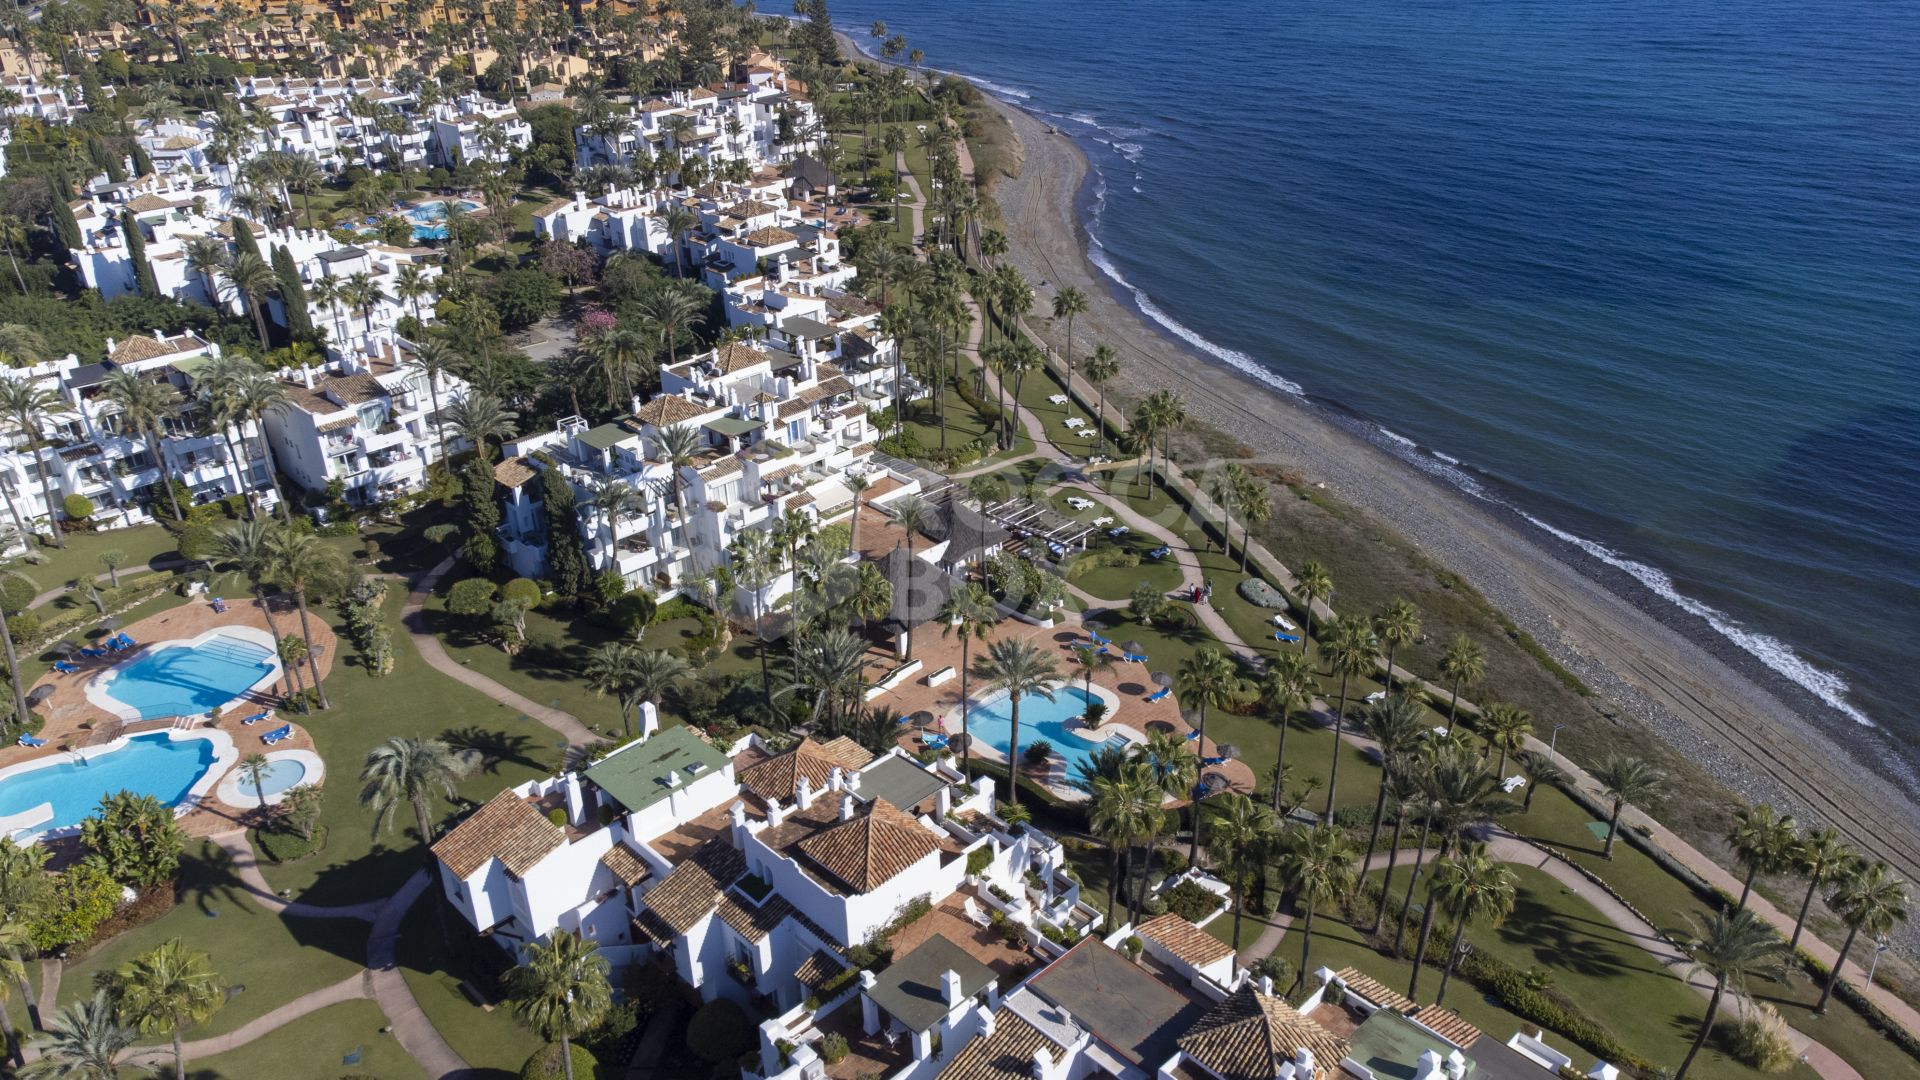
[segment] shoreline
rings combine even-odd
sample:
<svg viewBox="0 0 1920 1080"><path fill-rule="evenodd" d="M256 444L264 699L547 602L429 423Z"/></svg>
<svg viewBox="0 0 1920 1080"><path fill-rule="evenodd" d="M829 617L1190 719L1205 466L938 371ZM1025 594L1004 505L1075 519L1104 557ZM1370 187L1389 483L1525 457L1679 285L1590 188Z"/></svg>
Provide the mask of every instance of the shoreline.
<svg viewBox="0 0 1920 1080"><path fill-rule="evenodd" d="M1090 311L1076 319L1076 340L1115 342L1130 365L1116 382L1122 398L1165 385L1182 389L1193 417L1263 451L1253 458L1292 466L1370 516L1391 525L1426 554L1454 570L1628 717L1642 723L1722 783L1749 799L1772 801L1810 820L1830 821L1863 847L1877 852L1910 879L1920 875L1920 808L1881 768L1885 729L1863 728L1631 575L1547 531L1510 504L1475 498L1395 452L1379 425L1335 404L1283 391L1182 341L1140 309L1134 296L1091 260L1086 215L1093 197L1090 164L1078 144L1024 109L981 91L1010 124L1021 149L1021 177L996 179L992 194L1005 219L1010 261L1036 283L1036 307L1042 310L1056 288L1072 284L1089 294ZM1033 328L1057 339L1060 331L1037 319Z"/></svg>
<svg viewBox="0 0 1920 1080"><path fill-rule="evenodd" d="M1474 497L1396 448L1382 426L1335 403L1287 391L1204 352L1143 312L1127 286L1094 263L1087 221L1095 195L1091 163L1073 138L958 72L927 68L920 73L968 79L1011 126L1021 163L1019 178L996 177L991 194L1003 213L1010 262L1035 283L1036 310L1043 310L1056 288L1073 284L1089 296L1089 311L1075 320L1076 341L1114 343L1128 363L1113 389L1121 400L1168 385L1183 392L1191 417L1261 451L1252 459L1291 466L1370 517L1393 527L1422 553L1455 571L1597 692L1595 706L1609 721L1640 723L1718 782L1748 800L1770 802L1809 821L1831 823L1863 850L1885 859L1910 880L1920 879L1920 807L1886 771L1886 729L1863 727L1730 640L1703 619L1653 592L1644 582L1506 502ZM903 66L870 54L852 36L837 31L844 51L872 64ZM1057 348L1061 330L1040 317L1029 326Z"/></svg>

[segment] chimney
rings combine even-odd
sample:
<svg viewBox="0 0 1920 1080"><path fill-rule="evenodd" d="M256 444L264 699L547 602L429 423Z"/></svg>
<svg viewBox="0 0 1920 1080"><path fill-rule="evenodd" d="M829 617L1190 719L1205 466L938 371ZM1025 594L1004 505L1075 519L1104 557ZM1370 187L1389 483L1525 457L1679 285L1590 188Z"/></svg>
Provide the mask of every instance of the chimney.
<svg viewBox="0 0 1920 1080"><path fill-rule="evenodd" d="M769 827L776 827L783 823L790 811L789 807L783 806L777 798L769 800L768 817Z"/></svg>
<svg viewBox="0 0 1920 1080"><path fill-rule="evenodd" d="M747 834L746 815L744 803L736 800L729 808L730 832L730 839L733 846L738 850L744 850L745 838Z"/></svg>
<svg viewBox="0 0 1920 1080"><path fill-rule="evenodd" d="M947 1005L951 1007L959 1004L964 998L961 977L953 970L949 969L944 972L941 977L944 999Z"/></svg>
<svg viewBox="0 0 1920 1080"><path fill-rule="evenodd" d="M1035 1049L1033 1053L1031 1070L1034 1080L1051 1080L1054 1064L1051 1054L1042 1046Z"/></svg>
<svg viewBox="0 0 1920 1080"><path fill-rule="evenodd" d="M1274 983L1272 978L1267 975L1261 975L1258 980L1259 993L1263 996L1271 997L1274 992Z"/></svg>
<svg viewBox="0 0 1920 1080"><path fill-rule="evenodd" d="M844 789L851 793L859 793L861 786L862 774L856 770L849 770L844 777Z"/></svg>
<svg viewBox="0 0 1920 1080"><path fill-rule="evenodd" d="M855 816L855 801L851 795L845 795L842 799L839 814L839 820L843 822L850 820Z"/></svg>
<svg viewBox="0 0 1920 1080"><path fill-rule="evenodd" d="M982 1021L979 1031L979 1039L989 1039L995 1034L996 1026L996 1014L988 1010Z"/></svg>
<svg viewBox="0 0 1920 1080"><path fill-rule="evenodd" d="M1462 1052L1456 1048L1447 1057L1445 1066L1448 1077L1452 1080L1463 1080L1467 1073L1469 1063Z"/></svg>
<svg viewBox="0 0 1920 1080"><path fill-rule="evenodd" d="M845 786L844 771L841 767L836 765L831 769L829 781L829 790L837 792L843 790Z"/></svg>
<svg viewBox="0 0 1920 1080"><path fill-rule="evenodd" d="M1315 1060L1311 1050L1303 1046L1297 1048L1293 1059L1296 1069L1303 1076L1310 1077L1314 1075Z"/></svg>
<svg viewBox="0 0 1920 1080"><path fill-rule="evenodd" d="M796 806L802 811L810 809L814 794L811 783L805 776L801 776L798 781L796 796Z"/></svg>

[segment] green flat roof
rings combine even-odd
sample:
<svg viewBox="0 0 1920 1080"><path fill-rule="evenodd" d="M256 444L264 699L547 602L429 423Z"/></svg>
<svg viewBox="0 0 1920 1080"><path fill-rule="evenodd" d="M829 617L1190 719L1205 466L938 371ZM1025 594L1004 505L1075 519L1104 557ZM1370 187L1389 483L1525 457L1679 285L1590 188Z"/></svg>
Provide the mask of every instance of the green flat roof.
<svg viewBox="0 0 1920 1080"><path fill-rule="evenodd" d="M578 435L579 441L589 446L602 451L610 449L621 441L631 437L633 433L620 425L610 423L600 425Z"/></svg>
<svg viewBox="0 0 1920 1080"><path fill-rule="evenodd" d="M197 378L197 372L215 359L211 356L202 355L187 358L169 363L169 366L192 379Z"/></svg>
<svg viewBox="0 0 1920 1080"><path fill-rule="evenodd" d="M914 806L947 786L942 780L916 765L899 757L887 756L860 773L859 796L868 800L884 799L894 806L911 813Z"/></svg>
<svg viewBox="0 0 1920 1080"><path fill-rule="evenodd" d="M1349 1057L1381 1076L1409 1075L1423 1053L1432 1050L1445 1059L1455 1048L1399 1013L1389 1009L1381 1009L1372 1014L1354 1032L1350 1039ZM1474 1063L1469 1059L1467 1077L1475 1076Z"/></svg>
<svg viewBox="0 0 1920 1080"><path fill-rule="evenodd" d="M685 727L677 726L663 730L644 742L631 745L612 754L587 770L586 777L630 811L640 811L692 782L727 767L728 759ZM670 786L664 782L669 773L674 773L677 782Z"/></svg>
<svg viewBox="0 0 1920 1080"><path fill-rule="evenodd" d="M751 433L764 427L764 421L735 417L722 417L705 422L702 426L723 436L740 437Z"/></svg>
<svg viewBox="0 0 1920 1080"><path fill-rule="evenodd" d="M942 977L950 969L959 975L963 997L971 998L995 980L994 971L943 935L935 934L878 974L876 984L866 992L875 1004L913 1031L920 1032L932 1027L948 1010Z"/></svg>

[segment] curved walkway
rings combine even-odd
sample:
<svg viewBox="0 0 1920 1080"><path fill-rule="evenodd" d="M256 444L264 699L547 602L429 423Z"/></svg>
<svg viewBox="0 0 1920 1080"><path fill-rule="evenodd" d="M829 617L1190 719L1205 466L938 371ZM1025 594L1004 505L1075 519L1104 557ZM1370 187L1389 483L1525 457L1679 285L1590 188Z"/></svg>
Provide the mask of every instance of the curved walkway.
<svg viewBox="0 0 1920 1080"><path fill-rule="evenodd" d="M304 995L227 1033L186 1042L182 1047L189 1063L239 1048L283 1028L299 1018L336 1004L369 997L364 972ZM154 1067L171 1064L173 1054L171 1045L138 1047L129 1053L125 1061Z"/></svg>
<svg viewBox="0 0 1920 1080"><path fill-rule="evenodd" d="M373 922L391 900L373 900L350 905L324 906L288 900L274 892L259 868L257 857L244 829L236 829L208 837L231 858L233 872L253 901L269 912L288 917L321 918L342 918Z"/></svg>
<svg viewBox="0 0 1920 1080"><path fill-rule="evenodd" d="M453 568L455 560L450 556L413 583L401 615L402 624L422 658L437 671L503 704L516 709L561 735L576 749L603 741L572 714L534 701L473 670L450 657L438 639L426 627L424 607L427 598L443 576Z"/></svg>

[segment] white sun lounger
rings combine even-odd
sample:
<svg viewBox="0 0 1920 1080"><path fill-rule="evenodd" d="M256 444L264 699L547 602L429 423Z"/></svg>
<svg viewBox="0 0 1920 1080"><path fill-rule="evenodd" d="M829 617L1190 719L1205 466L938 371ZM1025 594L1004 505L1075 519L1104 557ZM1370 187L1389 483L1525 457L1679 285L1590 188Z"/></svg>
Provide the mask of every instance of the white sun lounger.
<svg viewBox="0 0 1920 1080"><path fill-rule="evenodd" d="M1112 524L1115 519L1110 514L1094 518L1091 524L1096 527L1103 527Z"/></svg>
<svg viewBox="0 0 1920 1080"><path fill-rule="evenodd" d="M1051 404L1058 405L1065 405L1069 400L1067 396L1063 394L1057 394L1049 396L1048 400Z"/></svg>

